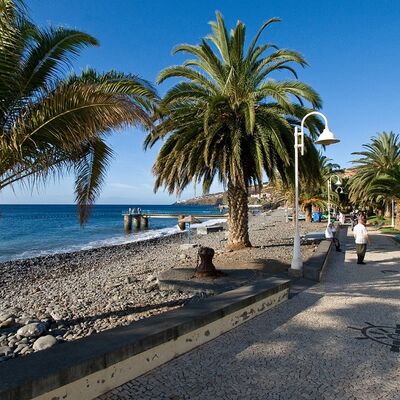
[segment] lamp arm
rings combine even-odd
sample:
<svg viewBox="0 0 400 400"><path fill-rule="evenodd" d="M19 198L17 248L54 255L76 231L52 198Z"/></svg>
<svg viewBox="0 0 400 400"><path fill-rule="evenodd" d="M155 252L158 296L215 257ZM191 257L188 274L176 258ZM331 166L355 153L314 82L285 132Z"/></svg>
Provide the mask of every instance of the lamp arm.
<svg viewBox="0 0 400 400"><path fill-rule="evenodd" d="M309 116L314 115L318 115L322 117L325 123L325 128L328 129L328 122L326 116L320 112L316 111L314 111L309 113L304 116L301 122L301 132L303 132L304 128L305 121Z"/></svg>
<svg viewBox="0 0 400 400"><path fill-rule="evenodd" d="M325 123L325 128L328 129L328 123L327 119L323 113L316 111L314 111L309 113L304 116L301 122L301 126L300 131L298 135L299 135L301 139L301 143L297 146L301 149L301 154L303 157L304 153L304 127L305 121L309 116L314 115L318 115L322 117Z"/></svg>

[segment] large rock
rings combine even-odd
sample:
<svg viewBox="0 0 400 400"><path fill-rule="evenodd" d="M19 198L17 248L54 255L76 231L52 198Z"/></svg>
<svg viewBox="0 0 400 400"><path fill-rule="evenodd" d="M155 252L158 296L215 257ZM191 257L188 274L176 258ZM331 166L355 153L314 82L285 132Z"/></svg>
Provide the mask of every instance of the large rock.
<svg viewBox="0 0 400 400"><path fill-rule="evenodd" d="M0 312L0 323L10 319L11 318L18 316L21 312L22 311L20 308L16 307L12 307Z"/></svg>
<svg viewBox="0 0 400 400"><path fill-rule="evenodd" d="M198 244L185 243L187 244L182 244L179 246L181 250L190 250L195 248L198 247Z"/></svg>
<svg viewBox="0 0 400 400"><path fill-rule="evenodd" d="M13 352L12 348L11 348L8 346L3 346L1 347L0 348L0 356L4 356L11 355Z"/></svg>
<svg viewBox="0 0 400 400"><path fill-rule="evenodd" d="M14 315L14 314L7 311L8 312L4 312L0 314L0 323L2 323L15 316Z"/></svg>
<svg viewBox="0 0 400 400"><path fill-rule="evenodd" d="M38 337L42 335L42 334L46 332L46 325L42 323L38 322L34 323L31 323L26 325L17 330L17 335L25 337Z"/></svg>
<svg viewBox="0 0 400 400"><path fill-rule="evenodd" d="M44 350L53 346L57 343L57 339L51 335L47 335L42 337L41 337L36 340L33 345L33 349L36 351Z"/></svg>
<svg viewBox="0 0 400 400"><path fill-rule="evenodd" d="M6 328L12 326L15 322L14 318L11 317L1 322L0 323L0 328Z"/></svg>

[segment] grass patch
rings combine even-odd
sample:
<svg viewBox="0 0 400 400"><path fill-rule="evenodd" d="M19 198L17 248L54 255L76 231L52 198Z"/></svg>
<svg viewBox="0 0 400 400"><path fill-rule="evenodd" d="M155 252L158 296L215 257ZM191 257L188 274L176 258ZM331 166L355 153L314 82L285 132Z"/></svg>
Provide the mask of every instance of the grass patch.
<svg viewBox="0 0 400 400"><path fill-rule="evenodd" d="M368 223L373 224L378 224L382 222L384 222L384 224L391 224L391 218L385 218L381 216L377 216L376 215L368 217Z"/></svg>
<svg viewBox="0 0 400 400"><path fill-rule="evenodd" d="M382 227L380 230L381 233L388 234L396 235L400 234L400 230L394 229L396 228L388 227Z"/></svg>

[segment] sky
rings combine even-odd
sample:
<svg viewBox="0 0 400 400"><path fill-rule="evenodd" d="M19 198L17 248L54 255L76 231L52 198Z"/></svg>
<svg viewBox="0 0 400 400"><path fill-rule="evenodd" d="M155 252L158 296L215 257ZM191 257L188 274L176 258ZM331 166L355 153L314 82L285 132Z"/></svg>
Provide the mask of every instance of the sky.
<svg viewBox="0 0 400 400"><path fill-rule="evenodd" d="M173 46L182 43L196 44L211 31L207 23L215 18L215 10L221 11L229 29L239 20L246 24L248 42L265 20L279 16L283 22L271 26L261 37L260 43L272 42L283 48L295 49L304 55L310 66L304 69L297 69L300 80L310 84L323 98L323 113L327 116L330 128L342 142L326 148L325 154L343 167L350 166L351 153L361 149L362 144L381 131L393 131L399 134L400 90L399 66L400 62L400 0L249 0L245 1L175 0L26 0L31 18L40 26L62 26L79 29L96 37L101 42L99 47L87 49L74 62L74 70L78 72L89 66L101 72L112 69L135 74L154 83L161 69L183 62L185 56L172 56ZM114 158L98 203L119 204L161 204L174 202L176 198L161 190L157 194L153 193L154 178L151 171L159 146L145 152L143 148L144 132L139 129L130 129L113 134L109 142L114 151ZM72 175L33 190L19 186L0 192L0 203L7 204L54 203L71 204L74 200ZM156 87L161 97L172 84L168 82ZM192 197L196 191L191 187L183 193L182 198ZM273 77L285 80L285 73ZM213 190L220 190L219 185L214 185Z"/></svg>

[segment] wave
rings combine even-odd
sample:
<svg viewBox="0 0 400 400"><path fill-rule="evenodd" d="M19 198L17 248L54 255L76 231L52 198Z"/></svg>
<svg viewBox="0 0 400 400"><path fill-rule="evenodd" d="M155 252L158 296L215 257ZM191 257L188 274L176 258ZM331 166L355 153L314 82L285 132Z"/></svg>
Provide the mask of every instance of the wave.
<svg viewBox="0 0 400 400"><path fill-rule="evenodd" d="M132 234L115 236L110 238L93 241L87 243L52 249L44 250L30 250L8 257L0 257L0 262L12 261L31 258L55 255L94 249L104 247L108 247L144 241L173 235L182 232L177 225L172 227L150 230L144 232L140 232ZM201 226L211 226L225 222L226 222L226 218L207 220L201 223L195 224L191 224L191 229Z"/></svg>

